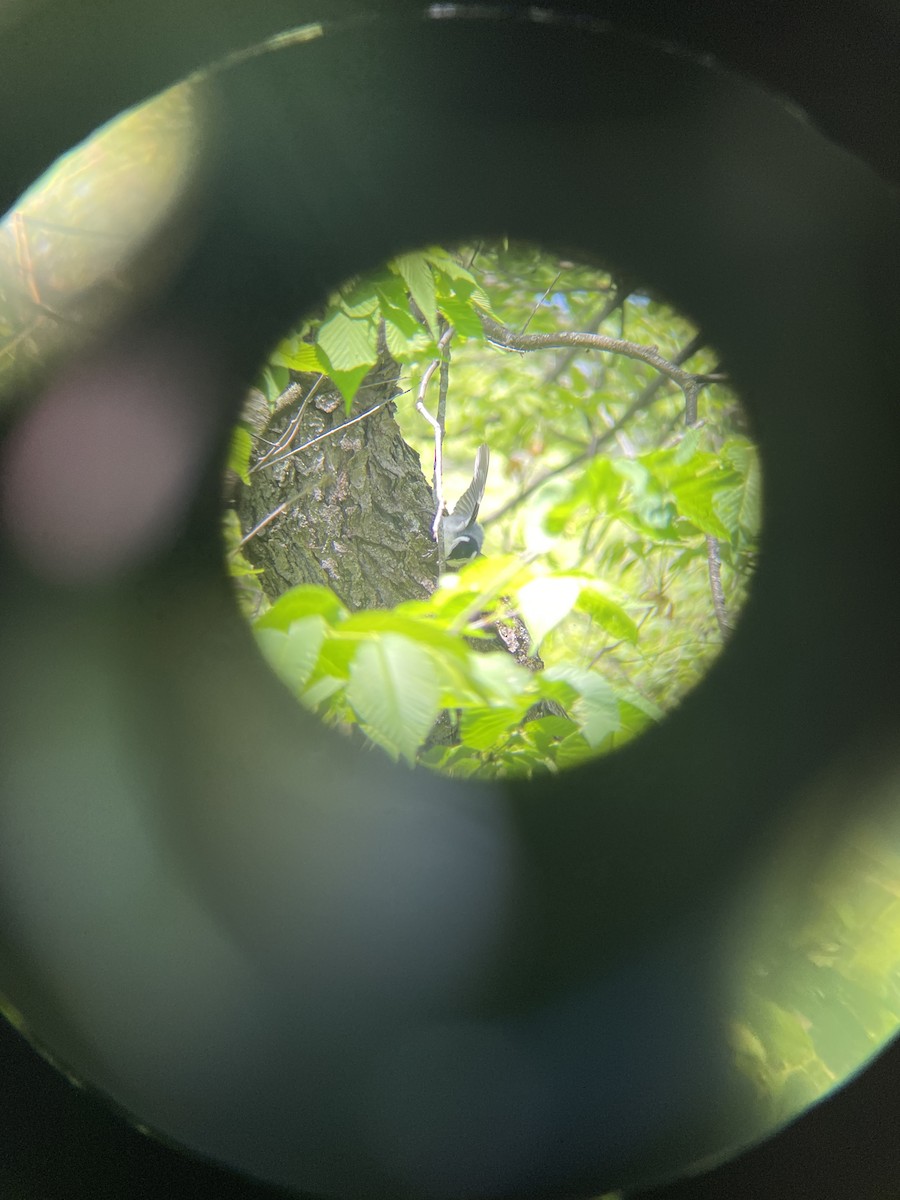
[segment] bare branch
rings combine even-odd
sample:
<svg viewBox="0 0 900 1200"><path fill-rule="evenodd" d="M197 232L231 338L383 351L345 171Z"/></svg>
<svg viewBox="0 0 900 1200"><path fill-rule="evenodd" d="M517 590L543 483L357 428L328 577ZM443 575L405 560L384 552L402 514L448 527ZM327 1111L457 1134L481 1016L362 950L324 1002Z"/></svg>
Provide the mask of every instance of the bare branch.
<svg viewBox="0 0 900 1200"><path fill-rule="evenodd" d="M484 519L484 525L494 521L514 510L549 480L593 458L620 433L637 414L651 405L660 389L666 383L668 376L660 374L648 383L618 420L601 434L595 437L587 448L559 466L545 471L522 491ZM676 361L687 361L703 343L702 336L698 334L676 357Z"/></svg>
<svg viewBox="0 0 900 1200"><path fill-rule="evenodd" d="M560 278L562 272L558 270L555 278L547 288L542 296L536 301L522 327L521 333L525 333L535 314L544 302L553 289Z"/></svg>
<svg viewBox="0 0 900 1200"><path fill-rule="evenodd" d="M439 387L439 396L437 418L443 441L446 431L446 408L449 385L450 351L448 342L445 348L446 352L443 356L440 364Z"/></svg>
<svg viewBox="0 0 900 1200"><path fill-rule="evenodd" d="M441 545L439 534L444 505L442 489L442 454L443 428L440 420L432 416L425 405L424 398L429 383L435 371L443 361L443 352L447 347L455 333L455 326L449 325L442 335L438 343L438 348L441 352L440 357L433 359L425 370L419 387L415 404L416 409L431 426L434 431L435 445L433 483L433 495L435 503L435 514L432 527L432 535L437 544L440 559Z"/></svg>
<svg viewBox="0 0 900 1200"><path fill-rule="evenodd" d="M298 411L283 434L265 455L261 456L250 469L250 474L281 459L276 457L288 448L297 433L308 403L313 397L326 378L324 374L320 374L311 388L303 398ZM267 427L282 412L302 396L302 388L298 382L292 382L279 396L272 416L267 423Z"/></svg>
<svg viewBox="0 0 900 1200"><path fill-rule="evenodd" d="M601 434L594 438L587 448L560 466L545 471L522 491L484 519L483 523L488 524L513 511L549 480L593 458L620 433L637 414L650 406L661 388L671 378L661 372L646 385L628 408L617 421ZM699 332L675 356L673 361L676 368L689 359L705 344L705 338ZM696 376L698 388L706 382L702 377Z"/></svg>
<svg viewBox="0 0 900 1200"><path fill-rule="evenodd" d="M630 293L630 284L618 283L604 302L587 317L585 324L598 330L603 324L627 299ZM577 355L578 347L572 347L560 356L553 368L546 373L543 380L545 386L554 383L570 364Z"/></svg>
<svg viewBox="0 0 900 1200"><path fill-rule="evenodd" d="M518 334L481 313L482 323L488 340L504 348L526 351L561 348L581 348L616 354L646 363L678 385L687 398L698 388L696 376L663 357L656 346L647 346L624 339L611 337L597 333L570 331L542 334Z"/></svg>
<svg viewBox="0 0 900 1200"><path fill-rule="evenodd" d="M717 622L723 639L727 638L733 630L728 617L721 576L721 564L718 539L712 535L706 535L708 571L713 604Z"/></svg>

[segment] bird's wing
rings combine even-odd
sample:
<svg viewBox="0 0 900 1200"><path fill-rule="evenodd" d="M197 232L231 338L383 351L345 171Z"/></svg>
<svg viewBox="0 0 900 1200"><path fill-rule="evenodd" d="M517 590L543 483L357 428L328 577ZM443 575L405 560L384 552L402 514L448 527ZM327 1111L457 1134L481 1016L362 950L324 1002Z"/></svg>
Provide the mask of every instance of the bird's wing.
<svg viewBox="0 0 900 1200"><path fill-rule="evenodd" d="M489 463L489 449L486 444L482 444L477 451L473 479L454 507L453 515L462 519L466 525L476 519L481 501L483 497L486 485Z"/></svg>

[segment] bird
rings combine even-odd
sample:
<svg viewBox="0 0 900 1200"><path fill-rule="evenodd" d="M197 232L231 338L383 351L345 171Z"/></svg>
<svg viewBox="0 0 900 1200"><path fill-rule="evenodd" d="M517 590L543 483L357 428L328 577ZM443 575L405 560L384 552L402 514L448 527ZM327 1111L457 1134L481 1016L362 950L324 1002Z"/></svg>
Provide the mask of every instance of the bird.
<svg viewBox="0 0 900 1200"><path fill-rule="evenodd" d="M454 506L453 512L443 517L441 528L443 552L445 560L460 565L480 555L484 540L484 530L476 520L485 489L489 464L489 447L485 444L481 444L476 454L473 477L468 487Z"/></svg>

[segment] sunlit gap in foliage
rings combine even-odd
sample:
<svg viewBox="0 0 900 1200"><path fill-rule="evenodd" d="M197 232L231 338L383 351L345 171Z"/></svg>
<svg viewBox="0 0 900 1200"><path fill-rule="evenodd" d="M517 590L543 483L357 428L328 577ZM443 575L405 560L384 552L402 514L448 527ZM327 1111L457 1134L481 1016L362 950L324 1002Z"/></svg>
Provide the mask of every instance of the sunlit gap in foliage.
<svg viewBox="0 0 900 1200"><path fill-rule="evenodd" d="M526 776L565 768L615 749L661 719L703 675L729 638L747 594L760 529L761 480L758 454L724 364L699 330L643 283L521 243L474 241L404 254L374 273L349 280L283 340L265 366L235 431L226 487L226 556L242 606L271 665L303 704L362 743L380 745L392 758L462 776Z"/></svg>

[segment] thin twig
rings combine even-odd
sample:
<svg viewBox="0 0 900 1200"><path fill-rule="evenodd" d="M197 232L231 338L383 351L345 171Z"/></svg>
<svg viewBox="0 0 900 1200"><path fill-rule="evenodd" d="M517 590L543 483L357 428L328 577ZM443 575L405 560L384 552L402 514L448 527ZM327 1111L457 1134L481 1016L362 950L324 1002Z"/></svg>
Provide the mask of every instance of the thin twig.
<svg viewBox="0 0 900 1200"><path fill-rule="evenodd" d="M445 352L441 358L439 381L439 394L437 418L440 429L442 442L446 433L446 408L449 383L450 351L449 342L444 346ZM446 329L442 337L446 334Z"/></svg>
<svg viewBox="0 0 900 1200"><path fill-rule="evenodd" d="M229 557L234 557L260 532L287 509L293 501L294 503L303 493L299 492L289 497L280 505L259 522L256 526L243 536L237 544L229 553Z"/></svg>
<svg viewBox="0 0 900 1200"><path fill-rule="evenodd" d="M484 519L484 524L488 524L500 518L516 508L548 481L595 457L601 449L615 439L616 435L630 422L633 417L653 402L657 388L649 395L644 394L648 389L638 397L615 423L601 434L597 435L586 449L559 466L545 471L518 494Z"/></svg>
<svg viewBox="0 0 900 1200"><path fill-rule="evenodd" d="M589 666L592 667L606 654L614 650L624 643L627 639L622 638L602 649L591 659ZM651 605L636 623L636 630L640 631L653 609Z"/></svg>
<svg viewBox="0 0 900 1200"><path fill-rule="evenodd" d="M525 333L535 314L555 287L561 276L562 272L558 271L553 281L548 287L540 298L535 303L531 311L522 326L521 333Z"/></svg>
<svg viewBox="0 0 900 1200"><path fill-rule="evenodd" d="M628 285L623 284L614 288L612 292L598 308L589 315L585 323L589 326L598 330L615 311L618 307L623 306L629 295ZM553 367L544 375L543 384L548 385L554 383L577 355L579 348L569 348L564 354L560 355Z"/></svg>
<svg viewBox="0 0 900 1200"><path fill-rule="evenodd" d="M449 324L438 342L438 348L441 352L440 357L433 359L425 370L418 390L415 407L427 422L433 427L435 444L433 483L433 495L435 503L435 514L432 527L432 537L437 542L440 557L440 547L439 532L443 514L442 471L442 429L439 421L430 413L425 405L424 399L427 387L435 371L442 362L443 352L449 344L455 332L455 328Z"/></svg>
<svg viewBox="0 0 900 1200"><path fill-rule="evenodd" d="M715 536L706 534L708 570L713 604L719 629L723 639L728 637L732 630L728 617L721 576L721 563L718 540Z"/></svg>
<svg viewBox="0 0 900 1200"><path fill-rule="evenodd" d="M616 441L624 457L633 460L637 455L637 448L624 430L620 428L615 433ZM612 428L616 424L615 419L604 404L599 403L596 410L608 428Z"/></svg>
<svg viewBox="0 0 900 1200"><path fill-rule="evenodd" d="M334 436L343 430L374 414L396 399L397 395L387 400L383 401L362 413L282 454L269 460L266 465L271 467L294 457L314 445L330 437ZM405 393L397 393L401 395Z"/></svg>
<svg viewBox="0 0 900 1200"><path fill-rule="evenodd" d="M433 495L436 513L435 524L433 530L438 552L438 570L440 574L444 570L443 547L443 540L441 536L441 528L444 506L442 492L442 449L446 431L446 412L449 383L449 341L445 348L446 352L442 357L439 376L439 393L437 417L441 454L441 469L439 491L436 482L438 477L436 460L433 484Z"/></svg>
<svg viewBox="0 0 900 1200"><path fill-rule="evenodd" d="M586 449L559 466L545 471L520 492L484 519L483 523L488 524L513 511L548 481L595 457L599 451L609 444L624 427L639 413L651 405L661 387L667 382L668 376L661 373L649 381L629 407L613 425L596 437ZM698 332L685 347L676 354L673 361L677 366L691 357L706 343L703 335Z"/></svg>
<svg viewBox="0 0 900 1200"><path fill-rule="evenodd" d="M324 374L320 374L310 390L303 398L298 411L284 432L267 453L259 458L250 469L250 474L272 463L273 459L289 446L298 431L308 404L318 390L325 378ZM299 389L300 385L292 382L278 398L273 417L286 408L299 397L294 389Z"/></svg>
<svg viewBox="0 0 900 1200"><path fill-rule="evenodd" d="M623 643L626 639L620 639L602 648L590 661L589 668L593 668L600 659L606 654L614 650Z"/></svg>

